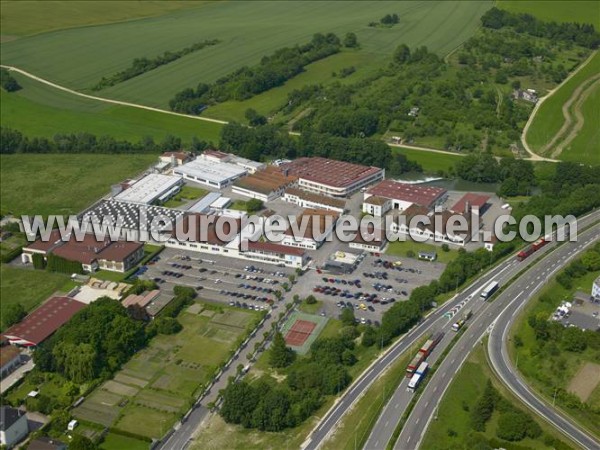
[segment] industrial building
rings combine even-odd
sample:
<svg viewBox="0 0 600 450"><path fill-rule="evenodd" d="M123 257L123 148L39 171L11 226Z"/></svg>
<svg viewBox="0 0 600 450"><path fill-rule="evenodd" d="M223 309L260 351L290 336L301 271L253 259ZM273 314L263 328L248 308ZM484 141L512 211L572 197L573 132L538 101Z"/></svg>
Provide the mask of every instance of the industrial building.
<svg viewBox="0 0 600 450"><path fill-rule="evenodd" d="M165 163L170 166L175 167L179 166L193 159L193 154L186 152L164 152L159 158L159 163Z"/></svg>
<svg viewBox="0 0 600 450"><path fill-rule="evenodd" d="M340 215L333 211L314 209L305 209L296 219L296 224L290 224L289 228L285 231L285 236L281 243L283 245L307 249L316 250L324 243L327 238L334 230Z"/></svg>
<svg viewBox="0 0 600 450"><path fill-rule="evenodd" d="M472 193L467 193L456 202L450 209L452 212L459 213L464 213L472 210L476 212L481 215L486 211L489 206L488 200L491 198L488 195L484 195Z"/></svg>
<svg viewBox="0 0 600 450"><path fill-rule="evenodd" d="M341 214L345 211L345 205L346 203L344 199L339 199L309 192L296 188L287 188L285 191L282 199L287 202L295 204L303 208L323 209L337 212Z"/></svg>
<svg viewBox="0 0 600 450"><path fill-rule="evenodd" d="M46 260L50 253L65 259L81 263L83 270L91 273L99 269L120 272L125 272L130 269L142 259L144 253L142 244L137 242L117 241L112 241L108 238L104 240L98 240L94 234L84 234L79 241L74 233L70 235L68 240L62 240L58 230L54 230L50 235L50 239L46 242L39 240L24 248L21 256L23 263L33 263L33 254L41 254Z"/></svg>
<svg viewBox="0 0 600 450"><path fill-rule="evenodd" d="M69 297L59 296L52 296L17 324L12 326L2 334L11 344L26 347L30 347L39 345L73 317L76 313L85 308L85 304Z"/></svg>
<svg viewBox="0 0 600 450"><path fill-rule="evenodd" d="M248 170L240 166L225 162L216 162L212 160L199 157L192 161L177 167L173 171L174 175L179 175L188 180L201 184L215 188L220 189L224 188L230 185L236 180L246 175Z"/></svg>
<svg viewBox="0 0 600 450"><path fill-rule="evenodd" d="M447 199L447 191L442 188L431 186L425 186L398 182L393 180L384 180L367 190L364 197L364 201L369 205L369 198L375 196L391 200L391 207L388 209L394 209L402 211L414 204L430 209L442 204ZM372 203L376 200L370 200ZM363 205L363 211L368 212L364 209Z"/></svg>
<svg viewBox="0 0 600 450"><path fill-rule="evenodd" d="M388 198L383 197L376 195L372 195L364 199L363 206L363 212L371 215L375 217L381 217L385 215L392 207L392 200Z"/></svg>
<svg viewBox="0 0 600 450"><path fill-rule="evenodd" d="M227 163L235 165L245 169L248 173L253 174L266 168L266 164L243 158L233 154L221 152L216 150L207 150L198 157L205 160L214 162Z"/></svg>
<svg viewBox="0 0 600 450"><path fill-rule="evenodd" d="M181 177L172 176L160 174L150 174L133 183L128 183L126 188L113 197L115 200L142 204L162 204L180 191L183 181Z"/></svg>
<svg viewBox="0 0 600 450"><path fill-rule="evenodd" d="M119 239L123 239L129 241L153 242L152 236L147 234L151 232L156 232L160 233L166 223L175 224L177 220L183 216L183 211L156 206L131 203L117 201L113 199L109 199L97 203L83 213L81 220L88 220L93 223L99 224L110 221L114 224L121 223Z"/></svg>
<svg viewBox="0 0 600 450"><path fill-rule="evenodd" d="M232 189L233 193L244 196L261 200L265 202L274 200L282 195L287 188L296 184L298 179L293 176L287 175L275 166L269 166L265 169L240 179L235 182Z"/></svg>
<svg viewBox="0 0 600 450"><path fill-rule="evenodd" d="M383 179L385 174L384 169L318 157L303 157L288 163L281 164L280 168L289 174L298 177L298 186L304 190L334 197L347 197L365 187Z"/></svg>

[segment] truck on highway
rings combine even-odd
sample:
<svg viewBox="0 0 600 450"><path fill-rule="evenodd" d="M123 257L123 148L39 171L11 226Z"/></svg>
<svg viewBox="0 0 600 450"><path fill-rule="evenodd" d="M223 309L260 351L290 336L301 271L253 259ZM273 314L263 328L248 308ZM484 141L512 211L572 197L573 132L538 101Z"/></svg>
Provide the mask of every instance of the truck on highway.
<svg viewBox="0 0 600 450"><path fill-rule="evenodd" d="M408 384L408 390L412 391L414 392L419 385L421 381L425 378L428 367L428 362L422 362L411 378Z"/></svg>
<svg viewBox="0 0 600 450"><path fill-rule="evenodd" d="M486 286L482 292L481 291L480 297L485 300L489 299L493 294L499 287L499 283L496 281L492 281Z"/></svg>
<svg viewBox="0 0 600 450"><path fill-rule="evenodd" d="M461 319L452 325L452 330L457 333L472 316L472 310L469 309L463 314Z"/></svg>
<svg viewBox="0 0 600 450"><path fill-rule="evenodd" d="M425 356L419 351L408 365L406 371L406 377L411 378L413 375L425 358Z"/></svg>
<svg viewBox="0 0 600 450"><path fill-rule="evenodd" d="M534 242L533 244L522 250L517 254L517 260L522 261L541 248L550 242L550 239L546 237L547 238L542 238Z"/></svg>
<svg viewBox="0 0 600 450"><path fill-rule="evenodd" d="M430 354L440 341L443 338L444 334L443 332L437 332L432 335L431 338L426 341L419 351L423 354L425 358Z"/></svg>

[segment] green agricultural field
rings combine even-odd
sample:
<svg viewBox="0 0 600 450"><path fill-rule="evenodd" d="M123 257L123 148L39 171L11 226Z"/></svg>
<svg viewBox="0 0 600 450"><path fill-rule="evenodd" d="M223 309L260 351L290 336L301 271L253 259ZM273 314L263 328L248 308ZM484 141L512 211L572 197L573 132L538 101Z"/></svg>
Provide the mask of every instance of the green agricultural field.
<svg viewBox="0 0 600 450"><path fill-rule="evenodd" d="M94 100L84 98L50 87L19 74L13 74L23 89L12 93L0 91L0 115L2 126L15 128L28 136L52 137L58 133L69 133L88 132L98 136L109 135L117 139L123 139L135 142L150 135L157 143L169 134L179 137L185 142L191 142L193 137L207 141L218 142L221 128L221 124L125 106L113 105Z"/></svg>
<svg viewBox="0 0 600 450"><path fill-rule="evenodd" d="M596 52L590 61L576 74L543 102L532 122L526 136L527 141L534 151L540 151L545 154L552 152L553 148L543 149L560 130L565 123L565 118L563 114L563 106L576 93L579 86L585 85L586 81L600 72L600 52ZM577 136L559 157L565 159L590 163L594 162L598 163L597 141L593 139L597 126L593 119L597 116L597 88L592 88L594 92L586 99L581 108L584 121L583 128L579 131ZM573 104L569 114L577 120L572 109L577 106Z"/></svg>
<svg viewBox="0 0 600 450"><path fill-rule="evenodd" d="M316 2L293 1L285 2L254 1L250 2L211 2L202 7L178 11L162 16L100 26L76 28L51 32L3 43L1 61L77 90L87 90L102 77L126 68L134 58L155 56L166 51L179 49L206 39L220 39L220 43L102 91L100 95L156 106L165 107L174 93L202 82L211 82L244 65L251 65L280 47L307 42L315 32L334 32L341 36L350 31L356 32L361 47L358 53L376 57L389 56L400 42L411 46L425 45L443 55L449 52L473 34L479 24L479 16L492 5L491 1L469 2L438 2L420 1L392 3L375 1L347 2L332 1ZM392 12L400 15L400 23L392 28L384 29L367 27L368 23Z"/></svg>
<svg viewBox="0 0 600 450"><path fill-rule="evenodd" d="M26 310L31 310L56 291L62 290L65 285L69 282L69 276L64 274L30 270L12 267L2 264L0 267L0 311L4 311L5 308L11 304L20 303L24 306Z"/></svg>
<svg viewBox="0 0 600 450"><path fill-rule="evenodd" d="M200 389L209 382L219 365L223 363L253 322L258 317L258 313L223 307L218 311L201 303L196 303L178 316L178 320L184 328L176 335L158 335L152 339L148 347L138 353L109 381L98 387L74 412L75 417L107 426L148 438L160 438L188 408Z"/></svg>
<svg viewBox="0 0 600 450"><path fill-rule="evenodd" d="M568 22L591 23L596 29L600 29L600 6L597 1L579 0L558 1L554 0L537 0L533 1L525 0L498 0L497 6L508 11L522 13L527 13L545 21Z"/></svg>
<svg viewBox="0 0 600 450"><path fill-rule="evenodd" d="M487 363L484 350L479 346L464 364L444 395L439 407L436 420L432 421L420 446L425 449L435 449L476 448L477 444L486 441L484 447L515 449L544 449L548 448L565 449L569 448L561 439L560 435L542 421L537 420L543 431L543 435L536 439L526 438L520 441L513 443L496 438L496 434L499 412L495 411L488 422L484 432L477 432L472 429L471 423L471 412L483 391L488 380L491 380L502 396L512 404L523 410L527 411L494 377Z"/></svg>
<svg viewBox="0 0 600 450"><path fill-rule="evenodd" d="M40 214L46 216L52 214L66 215L76 213L108 193L111 185L138 174L157 160L157 156L149 154L139 155L43 154L0 155L0 199L3 213L11 212L16 215L26 214L31 215Z"/></svg>
<svg viewBox="0 0 600 450"><path fill-rule="evenodd" d="M459 154L454 155L450 154L439 153L422 150L411 149L402 147L392 147L393 152L405 155L409 160L417 162L422 166L425 173L433 174L453 172L456 164L463 155Z"/></svg>
<svg viewBox="0 0 600 450"><path fill-rule="evenodd" d="M112 3L108 9L105 1L86 0L77 2L69 1L3 1L0 24L3 40L14 39L19 36L34 34L55 30L68 28L103 24L165 14L179 9L196 7L205 2L197 1L136 1L122 0Z"/></svg>

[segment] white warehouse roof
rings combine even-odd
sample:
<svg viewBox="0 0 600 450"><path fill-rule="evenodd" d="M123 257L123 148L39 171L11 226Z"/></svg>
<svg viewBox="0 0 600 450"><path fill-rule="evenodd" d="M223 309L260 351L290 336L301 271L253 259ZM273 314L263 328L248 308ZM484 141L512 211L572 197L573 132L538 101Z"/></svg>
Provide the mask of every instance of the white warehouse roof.
<svg viewBox="0 0 600 450"><path fill-rule="evenodd" d="M187 175L199 180L203 180L214 183L221 184L232 178L237 178L246 174L247 170L237 165L229 163L213 161L199 158L173 169L175 174Z"/></svg>
<svg viewBox="0 0 600 450"><path fill-rule="evenodd" d="M149 204L171 192L177 189L183 182L182 178L178 177L160 174L149 174L139 180L116 196L115 199L119 201L136 203Z"/></svg>

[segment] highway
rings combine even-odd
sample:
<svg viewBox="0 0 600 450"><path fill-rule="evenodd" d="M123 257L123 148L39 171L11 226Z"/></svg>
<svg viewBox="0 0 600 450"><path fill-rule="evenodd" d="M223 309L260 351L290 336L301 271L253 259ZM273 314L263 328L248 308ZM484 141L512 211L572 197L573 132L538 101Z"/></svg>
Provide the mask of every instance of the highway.
<svg viewBox="0 0 600 450"><path fill-rule="evenodd" d="M448 325L449 319L444 316L460 305L473 304L471 305L487 304L476 299L480 290L484 288L489 282L496 279L507 280L515 276L529 264L537 258L549 251L554 245L548 245L521 263L513 258L507 259L479 278L456 296L426 317L420 324L397 341L361 375L354 382L336 402L320 421L301 447L306 450L318 449L330 436L344 415L372 384L392 363L421 339ZM397 409L393 403L392 412L386 407L390 416L382 415L375 426L385 430L380 439L375 435L369 439L369 449L384 448L392 433L408 402L402 407L401 397L396 397L399 401ZM579 221L579 229L600 218L600 212L596 212ZM401 386L400 391L406 390Z"/></svg>
<svg viewBox="0 0 600 450"><path fill-rule="evenodd" d="M496 356L495 368L508 380L507 385L512 389L513 385L518 385L523 389L515 391L526 403L530 402L538 407L535 411L586 448L600 448L598 443L535 396L530 390L526 388L510 366L506 353L502 354L505 344L502 343L512 319L525 302L535 294L544 284L553 275L587 247L600 237L600 225L596 225L590 229L580 233L577 242L569 242L558 248L532 267L509 286L482 311L474 316L468 323L468 328L447 355L432 376L415 405L394 447L396 449L415 449L419 447L429 424L434 417L446 390L475 346L482 342L484 335L491 331L494 336L492 343L494 347L499 346L501 357ZM597 221L597 211L583 223L591 223L592 218ZM494 330L497 327L501 330L499 338ZM531 258L524 261L531 262Z"/></svg>

